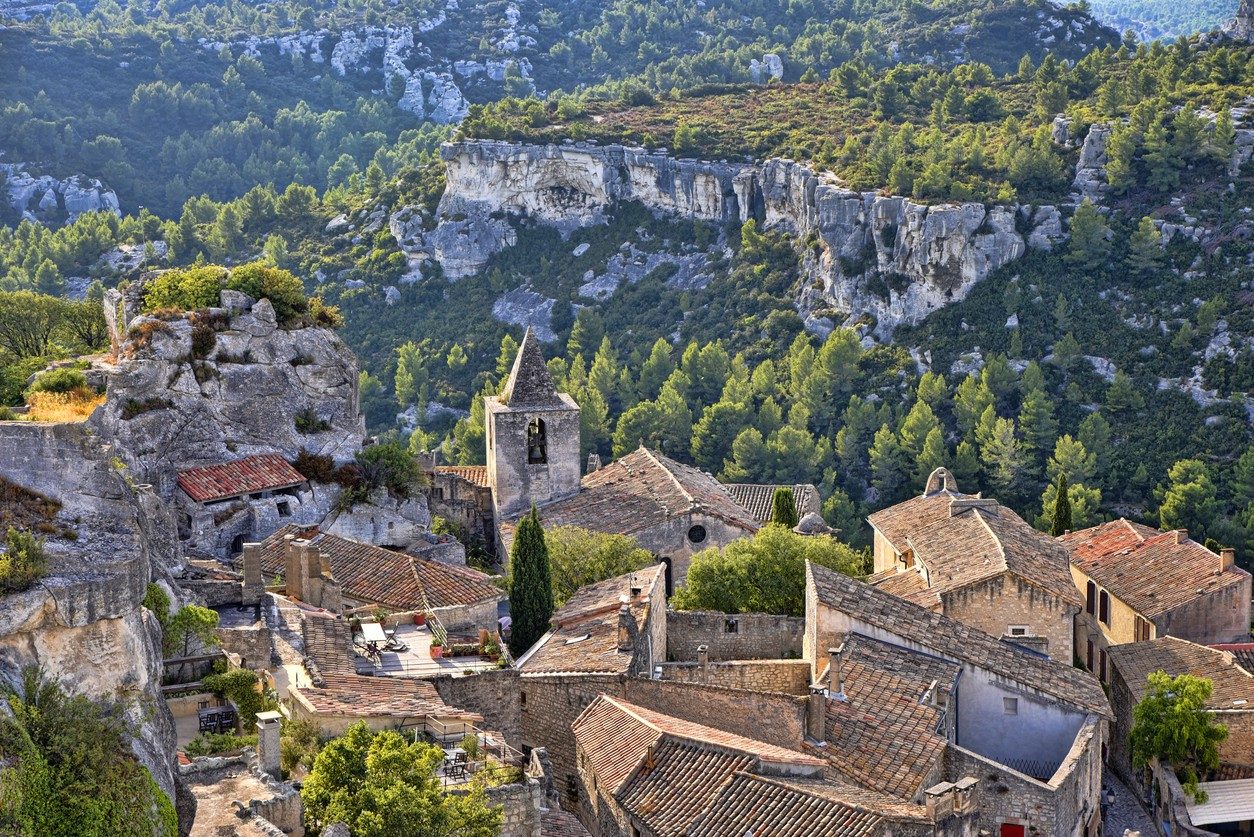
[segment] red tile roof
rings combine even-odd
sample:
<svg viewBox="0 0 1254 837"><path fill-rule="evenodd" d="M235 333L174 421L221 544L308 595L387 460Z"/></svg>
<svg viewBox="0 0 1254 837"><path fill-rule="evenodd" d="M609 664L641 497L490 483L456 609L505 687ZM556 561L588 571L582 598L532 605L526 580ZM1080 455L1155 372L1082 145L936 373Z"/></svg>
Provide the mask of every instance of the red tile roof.
<svg viewBox="0 0 1254 837"><path fill-rule="evenodd" d="M943 595L1008 573L1078 608L1084 603L1070 573L1069 553L1052 538L1036 530L1008 508L991 499L981 499L942 491L918 497L871 516L870 521L901 552L912 550L916 562L926 568L929 583L922 585L884 574L873 577L872 583L883 584L894 593L924 606L935 607Z"/></svg>
<svg viewBox="0 0 1254 837"><path fill-rule="evenodd" d="M434 470L441 474L447 474L458 477L480 488L488 488L490 485L486 466L468 465L470 466L436 466Z"/></svg>
<svg viewBox="0 0 1254 837"><path fill-rule="evenodd" d="M1187 537L1187 533L1177 530L1163 532L1121 519L1062 536L1059 540L1072 550L1073 565L1137 612L1148 618L1153 618L1211 593L1236 585L1249 583L1250 574L1235 565L1219 573L1220 557Z"/></svg>
<svg viewBox="0 0 1254 837"><path fill-rule="evenodd" d="M647 762L630 778L616 798L623 807L647 826L650 833L659 837L677 837L685 833L687 828L710 804L725 782L738 771L751 769L755 760L749 755L717 749L681 740L664 739L653 748L651 763Z"/></svg>
<svg viewBox="0 0 1254 837"><path fill-rule="evenodd" d="M198 502L209 502L252 493L293 487L305 482L306 478L278 454L262 454L248 457L229 463L188 469L178 473L178 486L192 499Z"/></svg>
<svg viewBox="0 0 1254 837"><path fill-rule="evenodd" d="M1236 643L1218 644L1210 645L1209 647L1228 652L1232 654L1236 663L1246 670L1254 673L1254 642L1247 642L1245 643Z"/></svg>
<svg viewBox="0 0 1254 837"><path fill-rule="evenodd" d="M285 541L288 535L311 541L329 560L333 577L341 584L346 595L359 601L382 605L399 610L419 609L423 602L423 592L432 608L468 605L490 600L500 600L505 594L485 574L472 569L420 558L321 532L316 528L287 525L262 542L261 563L266 578L282 575L286 570Z"/></svg>

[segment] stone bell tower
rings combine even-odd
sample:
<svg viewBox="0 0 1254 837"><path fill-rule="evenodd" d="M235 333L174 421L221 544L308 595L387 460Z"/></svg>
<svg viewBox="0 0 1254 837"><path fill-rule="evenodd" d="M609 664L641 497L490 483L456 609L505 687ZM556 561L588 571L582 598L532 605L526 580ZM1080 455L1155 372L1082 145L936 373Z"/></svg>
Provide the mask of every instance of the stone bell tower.
<svg viewBox="0 0 1254 837"><path fill-rule="evenodd" d="M495 515L498 522L526 512L532 504L538 506L576 494L580 488L580 408L568 394L558 393L533 333L528 328L502 395L485 397L486 458L489 483L492 490Z"/></svg>

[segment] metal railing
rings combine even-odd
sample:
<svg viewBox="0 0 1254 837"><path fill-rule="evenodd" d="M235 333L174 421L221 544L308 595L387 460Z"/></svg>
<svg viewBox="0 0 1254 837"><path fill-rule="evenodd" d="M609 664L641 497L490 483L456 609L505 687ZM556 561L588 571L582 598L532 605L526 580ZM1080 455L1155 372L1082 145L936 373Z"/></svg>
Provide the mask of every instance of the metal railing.
<svg viewBox="0 0 1254 837"><path fill-rule="evenodd" d="M486 782L490 785L508 784L522 780L526 760L523 754L508 745L498 736L485 733L468 721L454 719L425 718L411 722L403 723L400 728L403 733L412 733L415 742L423 740L441 747L446 751L446 761L440 772L441 783L446 789L474 781ZM475 740L473 747L468 749L461 747L467 736L473 736ZM458 749L463 760L459 760Z"/></svg>

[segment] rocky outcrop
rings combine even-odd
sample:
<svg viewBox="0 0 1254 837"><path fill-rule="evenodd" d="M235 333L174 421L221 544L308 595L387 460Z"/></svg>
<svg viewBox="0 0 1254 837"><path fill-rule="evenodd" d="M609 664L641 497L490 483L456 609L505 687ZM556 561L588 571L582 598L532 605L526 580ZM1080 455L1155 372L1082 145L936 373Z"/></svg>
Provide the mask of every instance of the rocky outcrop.
<svg viewBox="0 0 1254 837"><path fill-rule="evenodd" d="M136 483L114 453L88 425L0 422L0 478L59 503L52 525L60 532L73 531L75 538L50 536L46 549L50 564L50 574L24 593L0 597L0 677L11 682L23 668L34 665L72 691L123 705L135 732L131 747L172 801L176 795L174 724L160 692L161 660L159 625L141 606L149 579L168 577L180 555L172 520L150 487Z"/></svg>
<svg viewBox="0 0 1254 837"><path fill-rule="evenodd" d="M61 180L47 175L36 176L27 171L22 163L0 164L0 181L5 187L7 204L27 220L49 223L73 220L86 212L105 211L121 216L117 194L97 180L78 174Z"/></svg>
<svg viewBox="0 0 1254 837"><path fill-rule="evenodd" d="M1224 29L1225 33L1238 40L1248 43L1254 43L1254 0L1242 0L1234 18Z"/></svg>
<svg viewBox="0 0 1254 837"><path fill-rule="evenodd" d="M818 247L805 261L812 280L799 302L803 310L835 308L853 319L868 313L876 319L878 336L885 337L900 323L916 322L938 307L960 299L992 271L1021 257L1028 246L1046 248L1062 237L1061 220L1056 208L992 207L974 203L927 206L905 198L850 191L831 176L785 159L757 164L716 163L677 159L637 148L584 144L525 146L493 141L467 141L443 146L447 183L432 233L409 231L411 259L422 253L441 263L447 277L455 280L480 270L492 255L514 242L507 215L522 216L566 230L598 223L615 204L634 200L654 211L721 224L754 219L766 228L784 230Z"/></svg>
<svg viewBox="0 0 1254 837"><path fill-rule="evenodd" d="M157 484L163 497L173 490L172 479L175 470L235 460L250 454L276 452L292 460L302 448L343 461L353 458L364 438L364 420L358 404L358 361L332 330L315 327L280 329L270 302L223 291L224 309L210 309L210 317L219 323L209 339L202 333L193 345L193 324L188 317L164 321L142 316L133 318L116 362L102 364L107 374L107 401L89 421L146 482Z"/></svg>
<svg viewBox="0 0 1254 837"><path fill-rule="evenodd" d="M1081 147L1072 188L1074 201L1077 204L1086 198L1095 202L1100 201L1109 189L1107 178L1106 165L1108 160L1107 147L1111 131L1110 125L1094 124L1089 130Z"/></svg>

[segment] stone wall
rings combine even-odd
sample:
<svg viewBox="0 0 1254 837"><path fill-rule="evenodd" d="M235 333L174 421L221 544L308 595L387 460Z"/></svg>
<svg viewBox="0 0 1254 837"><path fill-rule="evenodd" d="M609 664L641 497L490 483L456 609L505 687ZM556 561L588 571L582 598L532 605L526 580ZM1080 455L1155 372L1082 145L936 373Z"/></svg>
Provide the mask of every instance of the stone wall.
<svg viewBox="0 0 1254 837"><path fill-rule="evenodd" d="M758 692L766 692L796 695L808 694L810 664L803 660L751 660L739 661L712 662L704 666L700 663L669 663L661 666L663 680L685 682Z"/></svg>
<svg viewBox="0 0 1254 837"><path fill-rule="evenodd" d="M666 659L679 662L696 661L698 646L708 646L709 659L713 662L731 660L772 660L801 658L805 622L804 618L751 613L730 615L712 611L670 611L667 615L667 638ZM729 620L734 621L734 629L728 626Z"/></svg>
<svg viewBox="0 0 1254 837"><path fill-rule="evenodd" d="M1073 661L1074 617L1080 608L1056 595L1007 573L987 581L947 592L942 595L943 611L945 615L997 637L1008 637L1010 626L1028 626L1031 636L1045 640L1048 657L1069 664Z"/></svg>
<svg viewBox="0 0 1254 837"><path fill-rule="evenodd" d="M1243 583L1230 585L1205 596L1198 597L1186 604L1154 619L1156 636L1170 635L1201 644L1212 644L1247 641L1249 636L1251 612L1251 578L1246 576ZM1219 561L1216 557L1216 570Z"/></svg>
<svg viewBox="0 0 1254 837"><path fill-rule="evenodd" d="M514 242L514 232L499 213L526 216L564 229L598 223L617 202L638 201L651 210L720 224L754 219L768 228L786 230L801 240L816 236L819 254L805 262L811 279L822 289L800 300L805 308L835 308L850 314L872 313L885 337L901 322L916 322L931 311L962 298L990 272L1021 257L1030 245L1047 249L1062 237L1061 218L1055 207L986 206L976 203L924 206L907 198L849 191L832 176L791 161L774 159L756 165L683 160L620 145L525 146L506 142L467 140L442 147L448 184L438 212L440 225L413 248L439 261L450 279L466 277L481 268L494 253Z"/></svg>
<svg viewBox="0 0 1254 837"><path fill-rule="evenodd" d="M1227 710L1212 713L1217 721L1225 725L1229 732L1228 738L1220 744L1219 752L1221 761L1229 763L1245 765L1254 765L1254 708L1244 710Z"/></svg>
<svg viewBox="0 0 1254 837"><path fill-rule="evenodd" d="M441 675L430 680L443 700L450 706L483 715L483 729L499 732L504 736L509 745L519 749L523 738L523 719L520 698L520 676L516 669L496 669L481 672L472 676Z"/></svg>
<svg viewBox="0 0 1254 837"><path fill-rule="evenodd" d="M258 621L250 626L219 628L216 632L223 651L237 655L240 659L240 667L258 671L270 668L272 653L271 634L264 622Z"/></svg>
<svg viewBox="0 0 1254 837"><path fill-rule="evenodd" d="M970 775L980 780L976 793L979 809L979 827L991 834L998 834L1003 824L1023 825L1027 833L1050 837L1081 837L1100 818L1099 797L1102 781L1101 747L1104 734L1104 722L1090 715L1067 757L1048 781L1039 781L954 744L947 746L945 756L946 778L953 782Z"/></svg>
<svg viewBox="0 0 1254 837"><path fill-rule="evenodd" d="M541 817L545 801L544 774L538 757L539 751L534 751L524 768L522 781L510 784L486 788L489 804L502 806L504 819L500 837L542 837Z"/></svg>

